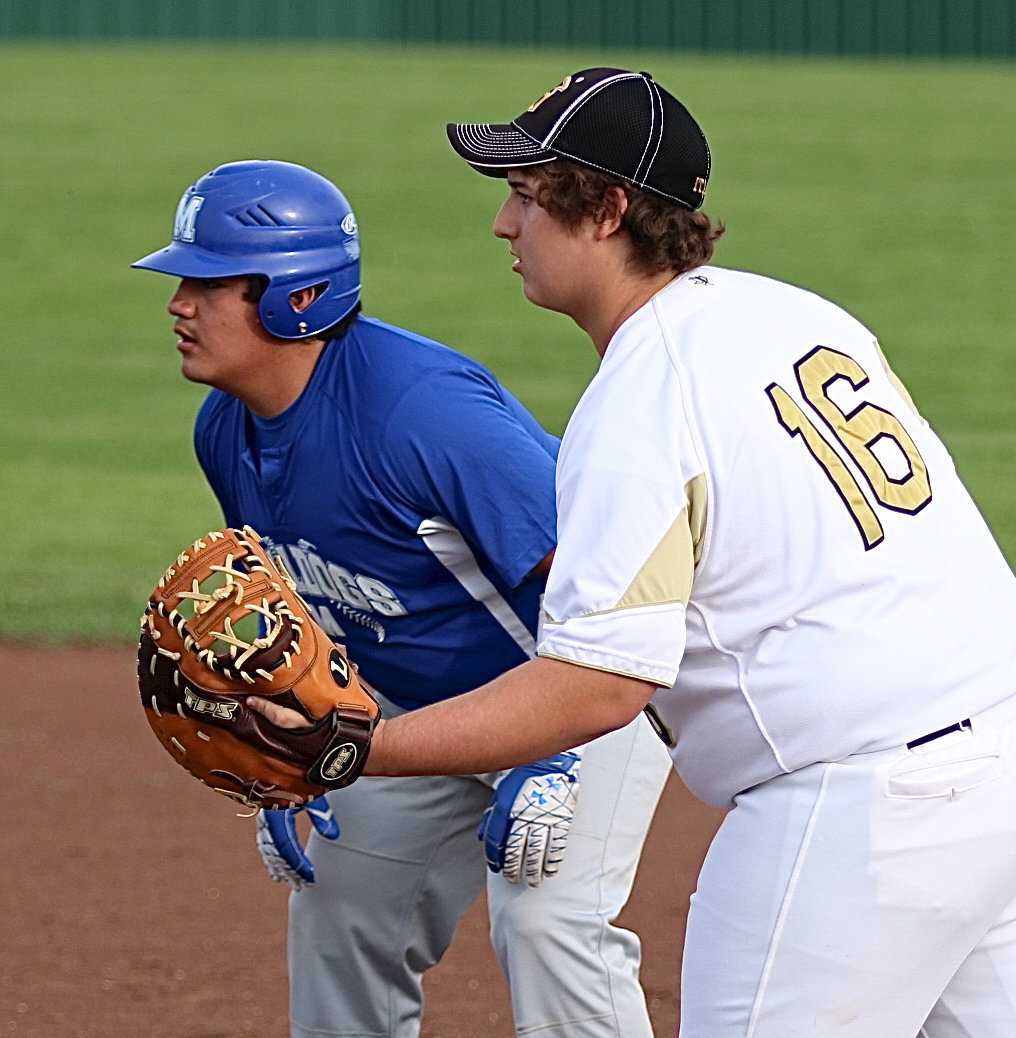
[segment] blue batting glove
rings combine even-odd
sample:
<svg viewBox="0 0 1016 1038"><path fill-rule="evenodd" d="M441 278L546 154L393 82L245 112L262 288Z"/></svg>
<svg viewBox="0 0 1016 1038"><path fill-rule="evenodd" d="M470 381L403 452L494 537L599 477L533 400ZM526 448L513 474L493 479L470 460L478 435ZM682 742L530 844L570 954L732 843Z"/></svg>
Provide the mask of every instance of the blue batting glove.
<svg viewBox="0 0 1016 1038"><path fill-rule="evenodd" d="M523 874L529 886L538 886L544 877L556 874L563 858L578 796L581 756L579 752L565 752L507 772L496 787L478 829L478 838L483 841L487 865L493 873L502 872L508 881L516 883Z"/></svg>
<svg viewBox="0 0 1016 1038"><path fill-rule="evenodd" d="M259 812L256 821L256 845L271 879L277 882L285 882L295 891L315 882L314 867L301 844L296 828L296 815L305 809L315 829L324 837L331 840L339 839L339 825L325 797L321 796L298 808L284 809L266 809Z"/></svg>

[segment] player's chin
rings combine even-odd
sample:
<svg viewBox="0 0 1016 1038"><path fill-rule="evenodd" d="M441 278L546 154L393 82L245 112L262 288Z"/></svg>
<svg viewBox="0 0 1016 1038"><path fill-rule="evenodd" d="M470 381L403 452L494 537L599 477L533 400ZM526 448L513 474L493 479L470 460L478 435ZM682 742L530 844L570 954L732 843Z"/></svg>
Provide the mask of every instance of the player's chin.
<svg viewBox="0 0 1016 1038"><path fill-rule="evenodd" d="M551 292L542 289L540 285L523 280L523 293L528 301L539 307L557 312L567 312L564 308L562 301Z"/></svg>
<svg viewBox="0 0 1016 1038"><path fill-rule="evenodd" d="M210 374L197 358L192 355L184 355L181 360L180 367L180 371L183 377L190 381L208 385L212 384Z"/></svg>
<svg viewBox="0 0 1016 1038"><path fill-rule="evenodd" d="M540 285L530 279L523 277L522 286L523 293L527 300L537 306L545 307L549 306L546 300L547 293L542 290Z"/></svg>

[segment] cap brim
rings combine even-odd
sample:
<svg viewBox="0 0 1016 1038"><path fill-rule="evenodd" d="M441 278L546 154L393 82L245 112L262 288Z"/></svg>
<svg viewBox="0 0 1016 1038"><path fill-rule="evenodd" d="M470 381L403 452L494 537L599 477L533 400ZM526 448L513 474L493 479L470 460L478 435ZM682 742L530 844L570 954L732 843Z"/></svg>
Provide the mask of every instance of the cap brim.
<svg viewBox="0 0 1016 1038"><path fill-rule="evenodd" d="M197 246L174 241L169 245L138 260L131 264L132 268L145 269L180 277L209 278L245 275L258 272L250 270L250 259L245 260L246 265L237 266L239 261L225 258L206 251Z"/></svg>
<svg viewBox="0 0 1016 1038"><path fill-rule="evenodd" d="M532 138L510 124L447 124L447 133L450 143L457 154L479 172L492 176L504 177L510 169L547 163L555 160L559 156L543 148Z"/></svg>

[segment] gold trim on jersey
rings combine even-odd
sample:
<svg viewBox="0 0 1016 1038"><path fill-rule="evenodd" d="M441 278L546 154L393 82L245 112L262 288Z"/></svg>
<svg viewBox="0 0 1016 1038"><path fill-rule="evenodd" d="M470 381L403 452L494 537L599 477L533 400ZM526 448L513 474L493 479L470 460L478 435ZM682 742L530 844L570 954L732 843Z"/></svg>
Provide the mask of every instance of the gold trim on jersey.
<svg viewBox="0 0 1016 1038"><path fill-rule="evenodd" d="M706 519L706 484L704 476L700 475L687 484L685 490L688 502L639 571L617 603L615 609L620 609L677 602L687 605L693 582L695 566L701 556L701 545Z"/></svg>
<svg viewBox="0 0 1016 1038"><path fill-rule="evenodd" d="M634 671L604 666L549 652L539 651L538 656L542 659L551 659L571 664L576 666L644 681L657 687L663 687L655 680L644 675L632 672Z"/></svg>
<svg viewBox="0 0 1016 1038"><path fill-rule="evenodd" d="M908 407L917 418L922 418L909 392L890 367L878 341L874 340L873 345L885 373L894 389L899 393Z"/></svg>
<svg viewBox="0 0 1016 1038"><path fill-rule="evenodd" d="M694 561L696 565L700 562L708 509L707 508L708 497L706 477L700 474L687 483L685 487L686 496L689 502L689 524L691 532L694 551Z"/></svg>

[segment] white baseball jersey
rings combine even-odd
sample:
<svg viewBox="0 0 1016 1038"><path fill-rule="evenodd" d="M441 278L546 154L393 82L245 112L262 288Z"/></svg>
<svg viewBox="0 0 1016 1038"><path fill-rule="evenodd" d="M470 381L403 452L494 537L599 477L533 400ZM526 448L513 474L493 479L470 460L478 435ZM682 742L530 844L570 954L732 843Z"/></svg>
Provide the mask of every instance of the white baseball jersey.
<svg viewBox="0 0 1016 1038"><path fill-rule="evenodd" d="M873 334L841 308L807 291L751 274L704 266L679 277L620 327L566 429L558 470L559 544L545 599L540 655L650 680L660 686L653 703L677 740L672 754L682 779L702 800L724 807L738 791L779 774L916 739L996 704L1016 691L1016 581L944 449L887 367Z"/></svg>

